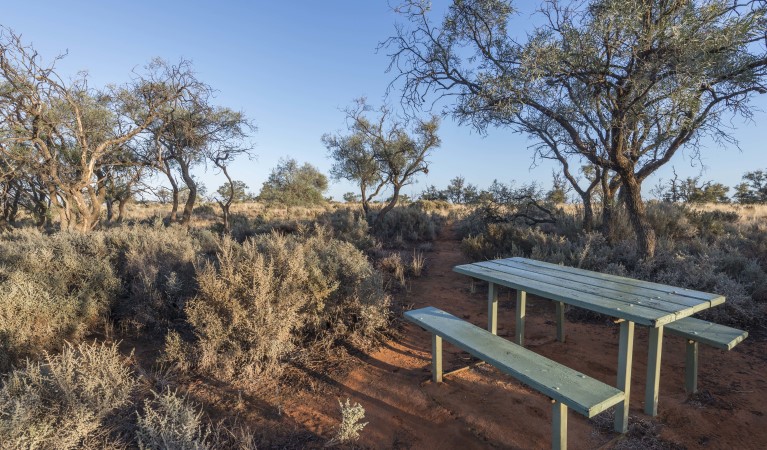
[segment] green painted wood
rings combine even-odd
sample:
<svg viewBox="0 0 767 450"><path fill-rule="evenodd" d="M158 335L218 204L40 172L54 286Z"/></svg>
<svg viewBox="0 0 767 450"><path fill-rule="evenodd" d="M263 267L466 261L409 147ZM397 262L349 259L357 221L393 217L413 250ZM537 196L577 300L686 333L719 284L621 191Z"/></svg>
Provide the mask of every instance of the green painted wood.
<svg viewBox="0 0 767 450"><path fill-rule="evenodd" d="M576 273L574 268L566 266L556 266L552 267L533 264L526 260L513 258L485 262L504 266L519 270L530 271L562 280L564 283L595 287L615 291L611 294L607 293L603 294L616 299L637 300L649 305L658 305L658 307L673 307L675 311L679 307L670 305L680 305L691 308L696 312L711 307L711 301L677 294L680 289L666 286L667 290L659 290L635 284L646 282L620 277L624 281L618 282L602 276L598 273L580 269Z"/></svg>
<svg viewBox="0 0 767 450"><path fill-rule="evenodd" d="M492 282L515 289L523 290L535 295L601 313L613 317L629 320L643 325L655 327L671 322L678 319L678 314L660 310L641 305L628 304L571 289L553 285L536 280L513 276L506 273L473 264L467 264L454 267L455 272Z"/></svg>
<svg viewBox="0 0 767 450"><path fill-rule="evenodd" d="M440 383L443 381L442 348L442 337L436 334L432 334L432 378L435 383Z"/></svg>
<svg viewBox="0 0 767 450"><path fill-rule="evenodd" d="M617 388L626 394L623 400L617 407L615 411L614 424L614 431L625 434L628 429L629 403L630 395L634 334L635 324L630 321L624 321L620 323L618 358L619 356L617 379Z"/></svg>
<svg viewBox="0 0 767 450"><path fill-rule="evenodd" d="M568 272L602 280L625 284L632 286L650 289L663 293L663 292L681 297L685 297L712 302L709 306L715 306L725 302L725 297L718 294L709 293L651 282L613 275L596 272L583 269L555 264L519 257L505 259L508 261L515 261L540 267L563 270Z"/></svg>
<svg viewBox="0 0 767 450"><path fill-rule="evenodd" d="M685 370L685 389L688 394L692 394L697 392L698 366L698 342L691 340L687 340L686 347Z"/></svg>
<svg viewBox="0 0 767 450"><path fill-rule="evenodd" d="M632 307L641 306L662 311L668 313L683 313L688 315L710 307L709 302L699 301L692 306L662 301L655 299L647 298L599 286L566 279L559 276L554 276L526 268L518 268L492 261L475 263L475 265L505 273L511 276L542 282L550 285L572 290L614 301L617 307Z"/></svg>
<svg viewBox="0 0 767 450"><path fill-rule="evenodd" d="M554 402L553 406L552 421L552 449L559 450L566 450L567 446L567 418L568 410L567 405L559 402Z"/></svg>
<svg viewBox="0 0 767 450"><path fill-rule="evenodd" d="M526 313L526 292L521 290L517 290L516 297L516 324L515 331L516 343L521 346L524 346L525 325Z"/></svg>
<svg viewBox="0 0 767 450"><path fill-rule="evenodd" d="M497 334L497 323L498 301L498 293L497 286L492 282L488 284L488 330L493 334Z"/></svg>
<svg viewBox="0 0 767 450"><path fill-rule="evenodd" d="M624 393L617 389L533 352L434 307L428 307L405 312L405 319L439 336L449 343L492 365L545 395L566 405L589 418L624 400Z"/></svg>
<svg viewBox="0 0 767 450"><path fill-rule="evenodd" d="M565 306L563 302L556 302L556 312L557 334L557 340L560 342L565 342L564 324L565 320L564 316Z"/></svg>
<svg viewBox="0 0 767 450"><path fill-rule="evenodd" d="M657 411L659 398L659 390L661 363L663 332L664 327L658 327L649 329L649 341L647 370L645 394L645 413L653 417L657 415Z"/></svg>
<svg viewBox="0 0 767 450"><path fill-rule="evenodd" d="M687 317L668 325L666 329L669 333L683 337L717 348L725 350L730 350L748 336L748 332L730 327L710 322L692 317Z"/></svg>

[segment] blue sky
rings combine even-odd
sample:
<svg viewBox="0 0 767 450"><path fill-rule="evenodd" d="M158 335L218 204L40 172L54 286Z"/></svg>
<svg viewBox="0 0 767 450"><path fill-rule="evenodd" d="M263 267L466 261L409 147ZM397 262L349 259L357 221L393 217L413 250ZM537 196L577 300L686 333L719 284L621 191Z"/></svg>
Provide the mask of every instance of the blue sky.
<svg viewBox="0 0 767 450"><path fill-rule="evenodd" d="M376 44L392 34L398 18L385 0L264 2L228 1L67 1L37 0L4 4L1 23L22 34L46 58L68 51L68 55L59 65L59 72L67 76L86 69L94 86L127 81L133 68L139 68L156 55L175 62L181 57L192 60L199 78L217 89L216 104L244 111L259 128L253 137L257 159L236 161L231 172L235 178L246 182L255 193L280 159L288 156L314 165L327 174L331 164L320 138L324 133L344 130L344 115L340 110L362 95L373 104L380 105L393 74L385 72L389 60L384 52L376 53ZM491 129L485 138L445 117L440 130L443 145L432 154L429 175L420 177L419 183L404 190L408 195L417 195L429 183L443 188L455 175L463 175L467 181L486 188L494 179L523 183L535 181L550 187L553 165L544 163L534 168L527 137L502 129ZM734 186L745 171L767 168L767 158L763 152L765 112L757 112L753 123L733 122L733 134L741 143L742 151L718 148L713 142L702 148L703 177ZM698 176L702 166L684 155L678 155L657 176L644 184L646 196L659 177L668 179L673 164L680 176ZM199 175L211 192L223 182L222 177L200 171ZM355 187L347 182L332 183L329 193L337 199ZM754 104L767 111L765 95ZM396 106L399 97L394 96L387 101ZM516 22L524 25L530 17L524 16Z"/></svg>

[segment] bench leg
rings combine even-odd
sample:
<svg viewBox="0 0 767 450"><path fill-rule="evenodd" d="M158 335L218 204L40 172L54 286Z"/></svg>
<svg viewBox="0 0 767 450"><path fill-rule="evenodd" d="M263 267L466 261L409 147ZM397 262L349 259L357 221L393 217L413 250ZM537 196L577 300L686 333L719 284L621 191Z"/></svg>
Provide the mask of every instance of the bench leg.
<svg viewBox="0 0 767 450"><path fill-rule="evenodd" d="M436 383L441 383L443 380L442 353L442 338L434 333L432 336L432 369L433 381Z"/></svg>
<svg viewBox="0 0 767 450"><path fill-rule="evenodd" d="M560 342L565 342L564 325L564 316L565 306L563 302L556 302L556 311L557 333L557 340Z"/></svg>
<svg viewBox="0 0 767 450"><path fill-rule="evenodd" d="M552 427L552 448L556 450L565 450L567 447L567 419L568 409L566 405L556 401L553 406Z"/></svg>
<svg viewBox="0 0 767 450"><path fill-rule="evenodd" d="M517 290L516 309L516 343L523 347L525 323L526 295L526 291Z"/></svg>
<svg viewBox="0 0 767 450"><path fill-rule="evenodd" d="M498 300L498 287L495 283L489 282L488 285L488 329L493 335L497 334L497 322Z"/></svg>
<svg viewBox="0 0 767 450"><path fill-rule="evenodd" d="M622 321L620 325L619 350L619 358L617 382L617 388L625 393L625 397L624 401L616 406L614 428L618 433L626 433L628 428L629 404L631 380L631 373L633 354L634 326L634 322L628 321Z"/></svg>
<svg viewBox="0 0 767 450"><path fill-rule="evenodd" d="M647 372L645 394L645 413L653 417L657 415L657 410L659 395L659 387L661 363L663 332L663 326L649 329L649 342L648 355Z"/></svg>
<svg viewBox="0 0 767 450"><path fill-rule="evenodd" d="M686 349L685 374L685 389L688 394L692 394L697 392L698 364L698 342L691 340L687 340Z"/></svg>

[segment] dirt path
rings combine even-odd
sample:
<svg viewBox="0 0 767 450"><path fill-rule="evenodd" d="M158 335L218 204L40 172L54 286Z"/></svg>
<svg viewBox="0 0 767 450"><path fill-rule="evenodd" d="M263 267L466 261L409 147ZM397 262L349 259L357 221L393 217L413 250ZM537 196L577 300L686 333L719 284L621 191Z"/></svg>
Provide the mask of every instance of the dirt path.
<svg viewBox="0 0 767 450"><path fill-rule="evenodd" d="M486 366L480 366L452 375L440 386L429 382L430 336L415 326L405 324L399 338L390 341L368 357L344 379L336 382L339 399L348 397L364 406L368 423L358 444L374 448L452 449L481 448L550 448L551 422L551 404L547 398ZM636 448L646 448L661 438L688 448L767 449L767 344L750 339L730 352L701 347L699 381L700 393L690 400L684 391L684 341L673 337L665 338L658 419L652 420L642 413L647 352L647 331L637 326L632 383L631 414L635 420ZM566 343L555 342L553 302L530 298L527 307L526 347L609 384L615 385L617 361L617 326L606 324L566 323ZM446 230L427 255L427 275L414 280L405 300L414 308L432 305L484 327L486 323L486 286L478 286L473 294L467 278L452 272L452 267L467 262L450 230ZM326 398L321 402L304 399L286 406L286 415L312 433L329 436L338 420L338 407L334 400ZM610 431L600 432L597 424L571 411L568 430L570 449L584 449L629 444ZM514 292L502 290L499 299L499 336L513 336L514 316ZM445 344L445 371L467 365L470 361L465 354ZM598 423L611 427L609 417Z"/></svg>

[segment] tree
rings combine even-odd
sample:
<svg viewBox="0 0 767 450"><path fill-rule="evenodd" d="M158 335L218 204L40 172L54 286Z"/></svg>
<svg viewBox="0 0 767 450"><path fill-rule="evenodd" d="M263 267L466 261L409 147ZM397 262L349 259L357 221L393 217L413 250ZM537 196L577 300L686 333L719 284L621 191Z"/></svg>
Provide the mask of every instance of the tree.
<svg viewBox="0 0 767 450"><path fill-rule="evenodd" d="M437 134L439 120L433 116L427 121L415 119L413 124L396 119L389 108L383 106L374 112L378 115L371 120L366 115L374 110L363 99L358 99L353 107L347 109L346 113L350 134L323 135L322 140L334 162L330 175L337 179L345 179L358 183L363 211L369 217L370 203L387 188L392 192L385 205L379 212L371 226L376 227L387 213L396 205L403 187L412 183L419 173L428 173L428 157L433 149L439 147L441 142Z"/></svg>
<svg viewBox="0 0 767 450"><path fill-rule="evenodd" d="M248 191L249 187L244 181L237 180L233 180L232 184L228 181L218 188L216 192L220 198L225 198L231 196L232 202L237 203L247 202L253 198L253 195Z"/></svg>
<svg viewBox="0 0 767 450"><path fill-rule="evenodd" d="M541 5L542 23L519 41L506 27L515 8L504 0L455 0L439 27L430 22L427 2L412 0L399 9L411 23L409 27L399 26L395 35L381 45L392 50L390 69L399 71L397 78L403 85L403 101L420 108L427 96L455 99L447 108L458 120L485 132L489 126L508 126L538 140L560 162L574 158L595 167L608 204L618 185L636 235L640 257L653 257L656 239L640 193L643 182L684 147L696 152L699 139L708 135L722 143L736 143L727 126L731 115L751 116L754 110L748 104L754 95L767 92L767 67L765 2L713 0L694 1L594 0L565 5L552 0Z"/></svg>
<svg viewBox="0 0 767 450"><path fill-rule="evenodd" d="M102 207L107 195L107 173L135 163L123 149L127 143L138 136L165 114L167 105L185 93L189 85L189 64L183 61L177 65L151 63L128 84L98 90L91 87L85 74L66 80L57 74L55 65L60 57L47 64L32 47L23 43L19 35L6 28L0 28L0 151L4 165L16 174L24 174L59 212L62 227L86 231L98 227ZM143 112L139 117L132 113L139 109ZM40 207L42 202L36 200L35 204Z"/></svg>
<svg viewBox="0 0 767 450"><path fill-rule="evenodd" d="M424 200L437 201L437 200L442 201L447 201L448 197L446 191L437 189L434 185L430 185L421 193L420 198Z"/></svg>
<svg viewBox="0 0 767 450"><path fill-rule="evenodd" d="M744 204L767 203L767 171L759 170L745 173L742 178L745 181L736 186L736 192L734 196L738 203Z"/></svg>
<svg viewBox="0 0 767 450"><path fill-rule="evenodd" d="M343 194L343 198L344 202L349 203L356 203L360 201L360 197L359 195L354 193L355 192L347 192Z"/></svg>
<svg viewBox="0 0 767 450"><path fill-rule="evenodd" d="M290 206L311 206L321 204L325 202L323 194L328 188L328 178L315 167L308 163L301 165L293 158L288 159L281 159L276 168L273 169L268 178L263 184L258 200L268 203L275 203Z"/></svg>
<svg viewBox="0 0 767 450"><path fill-rule="evenodd" d="M569 190L570 190L564 177L560 174L554 172L552 175L552 189L546 193L546 200L551 203L558 204L566 203L567 199L567 194Z"/></svg>

